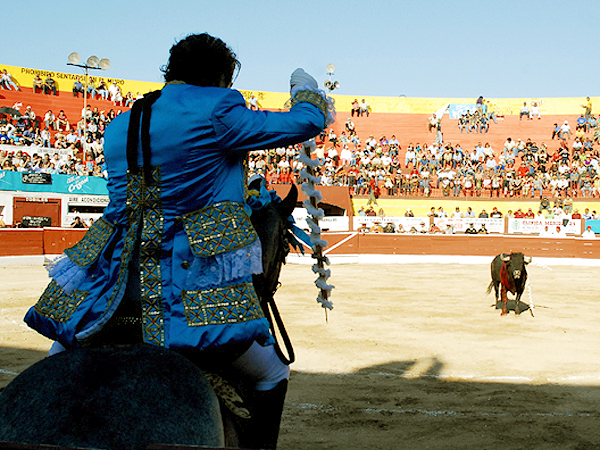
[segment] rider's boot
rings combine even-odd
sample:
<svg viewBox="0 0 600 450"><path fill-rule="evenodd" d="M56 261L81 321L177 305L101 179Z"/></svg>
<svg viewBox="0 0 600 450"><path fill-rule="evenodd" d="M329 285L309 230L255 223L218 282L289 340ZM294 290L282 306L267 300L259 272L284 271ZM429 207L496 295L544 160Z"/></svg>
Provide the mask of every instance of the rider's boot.
<svg viewBox="0 0 600 450"><path fill-rule="evenodd" d="M252 398L248 405L250 410L251 415L244 427L240 442L242 448L263 449L276 449L278 437L286 392L287 390L288 380L284 379L277 384L273 389L266 391L254 391Z"/></svg>

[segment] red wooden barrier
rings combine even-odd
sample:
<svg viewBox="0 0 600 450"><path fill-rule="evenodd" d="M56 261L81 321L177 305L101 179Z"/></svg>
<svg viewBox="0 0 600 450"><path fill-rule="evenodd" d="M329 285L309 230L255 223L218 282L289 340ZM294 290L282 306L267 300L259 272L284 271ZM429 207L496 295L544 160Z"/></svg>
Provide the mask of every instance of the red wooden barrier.
<svg viewBox="0 0 600 450"><path fill-rule="evenodd" d="M36 255L44 255L43 229L2 229L0 232L0 256Z"/></svg>
<svg viewBox="0 0 600 450"><path fill-rule="evenodd" d="M86 229L38 228L33 229L0 229L0 256L20 256L25 255L29 256L51 254L59 254L79 241L85 235Z"/></svg>
<svg viewBox="0 0 600 450"><path fill-rule="evenodd" d="M84 235L87 230L85 229L74 229L52 228L43 228L44 244L44 254L60 254L66 249L76 244Z"/></svg>
<svg viewBox="0 0 600 450"><path fill-rule="evenodd" d="M488 256L510 251L521 252L533 257L600 259L600 239L592 240L571 237L563 238L546 238L531 236L499 235L437 235L378 234L341 233L324 233L324 239L328 241L328 255L373 254L438 255L451 255ZM87 230L81 229L46 228L42 229L0 229L0 256L21 256L59 254L79 241Z"/></svg>
<svg viewBox="0 0 600 450"><path fill-rule="evenodd" d="M349 237L353 233L324 233L324 239L328 241L328 248L327 253L331 255L372 254L380 254L391 255L395 254L414 255L454 255L485 256L496 255L502 252L522 252L529 256L555 258L577 258L600 259L600 239L594 240L588 240L570 237L564 238L550 238L530 236L498 235L438 235L380 234L357 234L336 248L336 244Z"/></svg>

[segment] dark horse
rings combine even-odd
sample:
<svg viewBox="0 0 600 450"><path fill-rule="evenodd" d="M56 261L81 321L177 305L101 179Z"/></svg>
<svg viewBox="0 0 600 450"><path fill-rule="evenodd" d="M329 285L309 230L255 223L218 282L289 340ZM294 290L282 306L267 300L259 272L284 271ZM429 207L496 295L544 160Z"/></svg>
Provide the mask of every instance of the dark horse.
<svg viewBox="0 0 600 450"><path fill-rule="evenodd" d="M225 427L218 400L212 387L204 373L186 358L172 351L143 344L110 348L81 348L64 352L44 359L27 369L5 388L0 397L0 441L118 450L143 449L154 443L224 447L243 446L229 427L233 422L225 420ZM262 243L264 275L256 276L253 280L263 308L276 289L281 268L289 249L288 239L289 231L287 219L295 208L298 192L293 185L286 198L278 203L271 203L252 214L252 221Z"/></svg>

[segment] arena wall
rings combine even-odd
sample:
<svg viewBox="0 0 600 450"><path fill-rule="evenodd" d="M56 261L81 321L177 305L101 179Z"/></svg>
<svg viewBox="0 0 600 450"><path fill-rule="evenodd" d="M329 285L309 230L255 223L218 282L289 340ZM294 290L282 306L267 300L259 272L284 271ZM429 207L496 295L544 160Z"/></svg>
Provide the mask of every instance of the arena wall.
<svg viewBox="0 0 600 450"><path fill-rule="evenodd" d="M553 238L526 236L492 235L427 235L339 233L325 233L324 238L329 242L325 253L328 256L357 255L400 255L429 256L433 255L444 256L479 256L492 257L500 253L522 252L529 256L540 258L563 258L600 259L600 240L587 240L575 237Z"/></svg>
<svg viewBox="0 0 600 450"><path fill-rule="evenodd" d="M388 234L362 234L354 232L346 233L324 233L324 239L329 243L324 255L334 258L338 262L357 262L366 256L375 256L368 261L383 263L396 261L389 257L402 255L414 258L427 257L430 262L448 262L457 261L459 256L468 256L489 258L503 252L522 252L535 258L548 258L562 260L583 260L590 264L600 263L600 240L587 240L575 237L552 238L529 236L489 235L426 235ZM77 242L82 238L86 230L51 228L42 229L0 229L0 265L13 264L11 258L51 255L57 255ZM314 263L307 248L306 256L291 254L289 260L295 262ZM39 264L43 263L44 259L39 259Z"/></svg>
<svg viewBox="0 0 600 450"><path fill-rule="evenodd" d="M0 257L15 256L24 256L60 254L66 249L76 244L84 235L87 230L81 229L46 228L18 229L0 229Z"/></svg>

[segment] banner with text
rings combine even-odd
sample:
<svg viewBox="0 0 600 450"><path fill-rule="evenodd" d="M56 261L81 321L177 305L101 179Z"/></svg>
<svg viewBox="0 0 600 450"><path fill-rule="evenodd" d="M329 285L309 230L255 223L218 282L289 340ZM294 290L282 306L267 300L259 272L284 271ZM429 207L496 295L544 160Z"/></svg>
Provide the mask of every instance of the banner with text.
<svg viewBox="0 0 600 450"><path fill-rule="evenodd" d="M543 234L548 235L562 233L573 235L581 235L581 219L536 219L510 218L508 221L508 234Z"/></svg>
<svg viewBox="0 0 600 450"><path fill-rule="evenodd" d="M42 192L69 194L83 194L108 195L107 182L104 178L95 177L72 175L33 173L6 171L0 171L0 190L5 191Z"/></svg>
<svg viewBox="0 0 600 450"><path fill-rule="evenodd" d="M471 223L477 231L482 228L482 224L484 224L489 233L504 233L504 219L500 218L434 218L434 224L444 231L450 224L454 233L464 233Z"/></svg>
<svg viewBox="0 0 600 450"><path fill-rule="evenodd" d="M376 222L384 226L388 223L393 223L397 230L400 224L403 228L407 233L413 227L418 231L429 231L430 218L426 217L389 217L367 216L353 216L353 227L355 231L361 228L362 224L365 224L369 230Z"/></svg>

